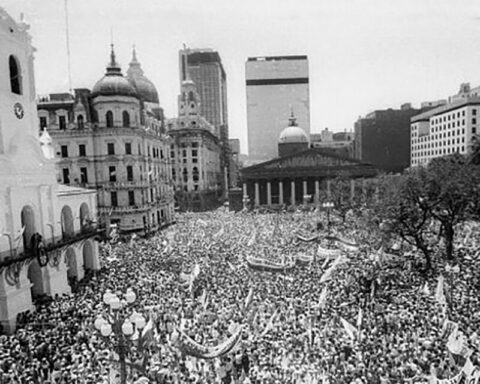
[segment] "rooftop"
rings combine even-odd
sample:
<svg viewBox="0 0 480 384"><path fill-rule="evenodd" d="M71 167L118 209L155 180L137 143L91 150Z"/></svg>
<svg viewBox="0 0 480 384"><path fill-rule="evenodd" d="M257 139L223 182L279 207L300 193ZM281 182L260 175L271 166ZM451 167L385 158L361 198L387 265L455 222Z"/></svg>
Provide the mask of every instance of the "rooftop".
<svg viewBox="0 0 480 384"><path fill-rule="evenodd" d="M423 121L428 120L432 117L438 115L460 108L469 105L480 105L480 97L469 97L471 98L461 100L441 106L437 108L432 109L426 112L416 115L411 118L411 122Z"/></svg>

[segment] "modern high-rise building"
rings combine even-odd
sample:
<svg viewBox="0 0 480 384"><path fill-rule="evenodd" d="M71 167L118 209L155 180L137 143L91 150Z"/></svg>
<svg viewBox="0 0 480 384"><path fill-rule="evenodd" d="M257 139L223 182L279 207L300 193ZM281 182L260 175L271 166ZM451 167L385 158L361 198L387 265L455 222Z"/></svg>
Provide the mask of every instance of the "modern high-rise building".
<svg viewBox="0 0 480 384"><path fill-rule="evenodd" d="M195 84L198 93L200 98L200 108L199 113L211 124L215 127L215 134L219 138L222 149L221 166L224 173L222 183L222 188L228 188L228 183L224 180L230 180L230 157L229 140L226 75L219 53L211 49L189 49L187 48L179 51L180 79L180 84L187 80L192 80Z"/></svg>
<svg viewBox="0 0 480 384"><path fill-rule="evenodd" d="M249 159L256 161L263 161L278 157L277 143L281 132L288 124L292 109L299 124L309 136L310 132L309 80L309 69L307 56L275 56L271 57L258 57L248 58L246 65L247 122L248 130L248 143Z"/></svg>
<svg viewBox="0 0 480 384"><path fill-rule="evenodd" d="M401 172L410 165L410 119L417 114L421 113L422 110L412 108L409 103L402 105L400 109L377 110L356 121L354 127L355 132L354 147L354 152L355 158L363 162L370 163L374 165L378 168L388 172Z"/></svg>

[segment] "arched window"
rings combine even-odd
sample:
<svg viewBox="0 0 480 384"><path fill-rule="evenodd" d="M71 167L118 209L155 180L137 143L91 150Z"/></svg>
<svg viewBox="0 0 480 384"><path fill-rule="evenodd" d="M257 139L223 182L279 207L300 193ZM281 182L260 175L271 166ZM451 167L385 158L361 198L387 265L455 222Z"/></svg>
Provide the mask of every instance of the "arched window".
<svg viewBox="0 0 480 384"><path fill-rule="evenodd" d="M191 90L188 94L188 99L189 101L193 101L194 99L194 94Z"/></svg>
<svg viewBox="0 0 480 384"><path fill-rule="evenodd" d="M17 59L12 55L9 58L10 83L11 87L11 92L20 95L22 94L21 80L21 76L20 67Z"/></svg>
<svg viewBox="0 0 480 384"><path fill-rule="evenodd" d="M197 167L194 167L192 171L192 175L193 179L194 182L198 182L199 180L199 171Z"/></svg>
<svg viewBox="0 0 480 384"><path fill-rule="evenodd" d="M187 168L184 168L183 171L183 180L185 183L188 182L188 172Z"/></svg>
<svg viewBox="0 0 480 384"><path fill-rule="evenodd" d="M128 112L127 111L123 111L122 115L123 127L130 127L130 116Z"/></svg>
<svg viewBox="0 0 480 384"><path fill-rule="evenodd" d="M114 126L113 121L113 112L111 111L107 111L106 116L106 125L109 129L110 128Z"/></svg>
<svg viewBox="0 0 480 384"><path fill-rule="evenodd" d="M80 129L84 129L84 116L80 114L80 115L77 116L77 128Z"/></svg>

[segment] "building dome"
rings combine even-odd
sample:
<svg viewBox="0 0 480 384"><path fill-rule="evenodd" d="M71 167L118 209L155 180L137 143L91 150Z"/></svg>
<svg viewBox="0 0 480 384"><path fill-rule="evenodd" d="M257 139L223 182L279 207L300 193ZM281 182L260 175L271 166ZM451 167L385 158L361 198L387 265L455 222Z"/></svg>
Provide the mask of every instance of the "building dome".
<svg viewBox="0 0 480 384"><path fill-rule="evenodd" d="M282 131L280 135L279 142L280 143L308 143L309 141L308 137L304 130L301 128L297 126L289 126Z"/></svg>
<svg viewBox="0 0 480 384"><path fill-rule="evenodd" d="M101 78L94 86L92 90L92 97L100 96L123 96L138 97L137 92L132 84L121 74L121 69L115 60L114 50L112 44L111 61L107 67L107 71L104 77Z"/></svg>
<svg viewBox="0 0 480 384"><path fill-rule="evenodd" d="M140 64L138 60L137 60L135 48L133 50L132 60L129 65L129 69L127 71L127 77L128 81L132 84L136 91L138 96L141 100L145 102L149 102L159 104L159 99L157 90L153 83L145 76Z"/></svg>

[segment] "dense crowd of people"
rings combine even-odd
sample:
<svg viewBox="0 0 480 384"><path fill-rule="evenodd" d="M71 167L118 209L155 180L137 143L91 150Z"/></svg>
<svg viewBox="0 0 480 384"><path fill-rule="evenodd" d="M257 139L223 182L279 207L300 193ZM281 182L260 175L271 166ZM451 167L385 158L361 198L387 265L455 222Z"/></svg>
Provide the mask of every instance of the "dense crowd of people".
<svg viewBox="0 0 480 384"><path fill-rule="evenodd" d="M478 328L480 329L479 267L477 259L478 235L471 227L460 229L457 241L459 274L448 273L441 258L437 259L432 274L422 274L417 266L419 255L405 244L395 247L395 255L379 252L380 240L377 233L364 227L353 217L333 226L332 231L359 243L359 251L347 251L329 279L324 275L335 260L318 249L336 249L335 243L327 234L327 225L317 226L326 219L319 212L235 213L221 209L214 212L180 214L175 225L148 239L125 239L115 244L101 245L102 267L100 271L89 271L70 296L60 297L37 305L37 311L26 316L13 335L0 335L0 383L117 383L119 376L119 352L114 335L107 339L93 326L98 316L109 317L102 297L106 291L123 293L130 287L136 292L136 301L120 312L123 316L138 311L153 325L153 337L147 340L145 332L126 340L128 382L175 383L355 383L427 383L430 377L449 378L459 373L463 363L447 350L443 324L446 319L456 322L468 338L467 343L472 352L469 358L474 367L480 365ZM242 338L230 352L213 359L203 359L189 355L182 347L181 338L185 336L206 347L214 347L230 337L242 325ZM250 255L279 261L294 260L298 254L313 255L313 261L277 272L249 268L245 260ZM438 303L434 296L439 274L444 274L447 306ZM186 284L181 275L190 274L197 264L200 272L192 284ZM314 241L300 241L297 236L298 232L319 236Z"/></svg>

